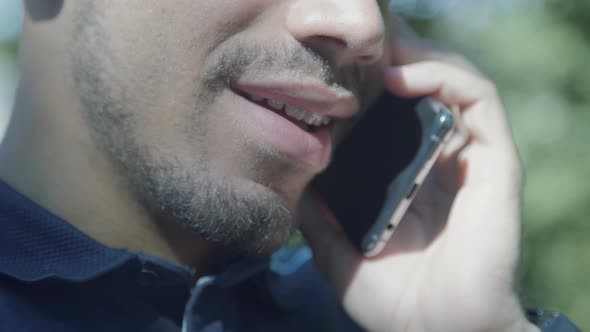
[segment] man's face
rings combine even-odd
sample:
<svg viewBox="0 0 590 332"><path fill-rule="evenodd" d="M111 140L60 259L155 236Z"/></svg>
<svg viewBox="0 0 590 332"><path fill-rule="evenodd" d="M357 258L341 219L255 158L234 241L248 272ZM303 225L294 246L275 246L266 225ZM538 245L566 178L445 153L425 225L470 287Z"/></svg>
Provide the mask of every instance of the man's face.
<svg viewBox="0 0 590 332"><path fill-rule="evenodd" d="M207 240L242 251L258 253L267 252L283 242L295 225L293 215L303 190L310 180L327 166L335 142L380 92L381 73L387 60L383 54L384 28L382 11L375 0L155 0L99 1L84 0L68 3L76 7L70 49L71 66L83 114L98 144L118 166L139 199L159 219L174 220L197 232Z"/></svg>

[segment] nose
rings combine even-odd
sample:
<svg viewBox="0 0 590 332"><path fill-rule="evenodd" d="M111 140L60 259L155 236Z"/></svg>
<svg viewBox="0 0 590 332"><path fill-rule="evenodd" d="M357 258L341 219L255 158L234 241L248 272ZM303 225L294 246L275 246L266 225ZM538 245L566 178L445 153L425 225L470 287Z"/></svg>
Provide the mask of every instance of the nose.
<svg viewBox="0 0 590 332"><path fill-rule="evenodd" d="M291 3L288 10L286 22L288 30L293 37L301 43L320 53L326 53L338 62L352 62L360 64L370 64L381 58L383 53L385 28L381 11L377 0L296 0Z"/></svg>

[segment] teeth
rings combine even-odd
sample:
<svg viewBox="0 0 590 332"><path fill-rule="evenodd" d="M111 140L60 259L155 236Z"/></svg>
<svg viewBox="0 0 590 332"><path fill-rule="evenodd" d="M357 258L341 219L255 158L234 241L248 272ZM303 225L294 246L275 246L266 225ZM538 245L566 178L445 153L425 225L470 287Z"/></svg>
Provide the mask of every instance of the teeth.
<svg viewBox="0 0 590 332"><path fill-rule="evenodd" d="M268 105L273 108L277 110L282 110L285 104L271 99L268 100Z"/></svg>
<svg viewBox="0 0 590 332"><path fill-rule="evenodd" d="M305 112L304 110L297 107L291 105L287 105L285 110L286 114L298 120L302 120L304 118Z"/></svg>
<svg viewBox="0 0 590 332"><path fill-rule="evenodd" d="M306 113L303 120L307 123L307 124L316 126L317 125L316 122L318 119L321 123L321 119L318 118L320 117L312 113Z"/></svg>
<svg viewBox="0 0 590 332"><path fill-rule="evenodd" d="M287 105L286 111L288 115L295 118L299 120L303 120L307 124L313 126L328 125L331 121L331 119L312 113L304 111L298 108L291 106Z"/></svg>
<svg viewBox="0 0 590 332"><path fill-rule="evenodd" d="M326 117L321 116L310 112L304 111L303 109L290 105L286 105L285 110L286 114L291 117L304 122L309 125L314 126L327 125L331 123L331 119Z"/></svg>
<svg viewBox="0 0 590 332"><path fill-rule="evenodd" d="M321 116L304 110L296 106L288 105L278 101L270 99L266 99L258 96L252 95L248 95L253 102L260 103L266 100L266 104L272 108L278 111L284 110L286 114L290 117L298 120L303 121L308 125L315 126L327 125L331 123L331 118Z"/></svg>

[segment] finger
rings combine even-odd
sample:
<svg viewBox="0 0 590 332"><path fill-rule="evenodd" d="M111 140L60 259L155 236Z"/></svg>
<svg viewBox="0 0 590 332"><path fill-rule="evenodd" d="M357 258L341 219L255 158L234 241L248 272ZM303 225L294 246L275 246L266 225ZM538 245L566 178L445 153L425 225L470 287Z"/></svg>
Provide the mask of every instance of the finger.
<svg viewBox="0 0 590 332"><path fill-rule="evenodd" d="M338 295L342 297L345 293L350 283L352 277L362 258L346 237L334 216L324 203L316 196L306 194L302 199L301 231L308 244L313 252L315 262L318 268L326 278L335 288Z"/></svg>
<svg viewBox="0 0 590 332"><path fill-rule="evenodd" d="M436 61L425 61L401 66L394 66L387 69L385 76L387 86L395 93L403 97L416 97L436 94L442 101L451 105L468 106L483 98L494 97L495 91L491 83L476 76L467 71L452 65Z"/></svg>
<svg viewBox="0 0 590 332"><path fill-rule="evenodd" d="M446 105L458 105L461 109L463 121L473 139L478 139L487 144L500 143L512 143L511 132L505 114L494 85L488 81L468 71L452 65L430 61L388 68L385 73L385 85L393 93L402 97L409 97L434 96Z"/></svg>
<svg viewBox="0 0 590 332"><path fill-rule="evenodd" d="M520 183L522 176L521 165L512 139L512 135L501 103L493 85L489 82L469 72L451 65L435 62L422 62L388 69L385 79L386 87L396 94L407 97L434 96L447 105L459 105L464 123L470 135L471 144L461 151L460 160L469 160L469 166L465 172L465 181L472 183L487 183L490 197L508 197L513 203L518 202ZM464 189L462 195L469 193L467 197L485 197L484 190L480 185ZM474 209L474 217L467 220L474 220L478 211L487 211L484 207L489 205L488 200L483 200L481 209ZM505 220L518 220L517 216L505 216ZM517 205L507 211L518 211ZM459 213L465 213L465 209L461 209ZM477 220L486 220L484 217ZM503 224L496 221L497 225ZM470 206L467 202L464 206Z"/></svg>
<svg viewBox="0 0 590 332"><path fill-rule="evenodd" d="M439 159L447 159L456 156L457 152L463 149L469 142L471 138L469 131L463 122L461 115L461 108L457 105L453 105L450 107L451 113L452 112L455 125L454 131L451 137L444 147L440 155Z"/></svg>

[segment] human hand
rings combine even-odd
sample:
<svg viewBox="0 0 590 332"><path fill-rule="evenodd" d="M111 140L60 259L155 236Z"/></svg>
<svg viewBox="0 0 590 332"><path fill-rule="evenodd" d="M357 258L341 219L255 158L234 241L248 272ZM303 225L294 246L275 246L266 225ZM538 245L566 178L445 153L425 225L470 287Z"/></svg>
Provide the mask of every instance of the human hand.
<svg viewBox="0 0 590 332"><path fill-rule="evenodd" d="M313 251L317 265L342 298L343 306L355 321L369 331L518 331L538 329L527 322L514 289L514 277L520 254L522 169L502 104L494 86L461 57L448 55L423 41L396 22L393 29L397 32L392 44L392 65L385 72L385 86L393 94L404 97L434 96L447 105L456 105L461 109L463 130L456 134L443 152L387 246L378 257L365 258L353 248L328 210L321 206L325 222L302 220L302 230Z"/></svg>

